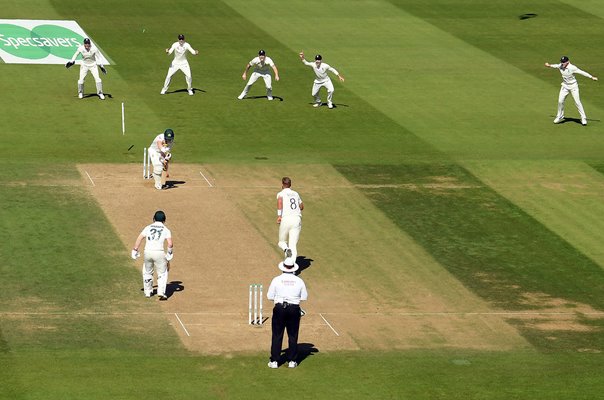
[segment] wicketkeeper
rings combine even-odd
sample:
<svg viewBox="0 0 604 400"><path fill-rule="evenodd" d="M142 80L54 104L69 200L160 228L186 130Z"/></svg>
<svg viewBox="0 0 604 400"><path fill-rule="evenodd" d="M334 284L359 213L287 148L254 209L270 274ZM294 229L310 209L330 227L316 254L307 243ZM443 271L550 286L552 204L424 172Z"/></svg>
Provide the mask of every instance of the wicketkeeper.
<svg viewBox="0 0 604 400"><path fill-rule="evenodd" d="M96 83L97 94L101 100L105 99L102 86L102 81L99 75L98 69L99 67L104 74L108 73L101 63L100 53L96 46L92 45L89 38L85 38L82 45L78 47L78 48L70 61L66 63L66 68L73 66L78 55L82 54L82 62L80 66L80 73L78 82L78 97L82 100L84 93L84 84L85 78L88 72L92 74Z"/></svg>

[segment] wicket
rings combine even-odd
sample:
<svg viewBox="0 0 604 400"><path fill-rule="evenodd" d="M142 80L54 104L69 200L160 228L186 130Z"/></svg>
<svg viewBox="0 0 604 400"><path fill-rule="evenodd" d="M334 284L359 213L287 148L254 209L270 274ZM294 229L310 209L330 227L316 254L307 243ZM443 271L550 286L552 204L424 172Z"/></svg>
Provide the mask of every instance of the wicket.
<svg viewBox="0 0 604 400"><path fill-rule="evenodd" d="M248 325L263 325L263 284L249 284L249 302Z"/></svg>
<svg viewBox="0 0 604 400"><path fill-rule="evenodd" d="M143 156L143 179L152 179L152 173L153 171L151 161L146 147L144 147Z"/></svg>

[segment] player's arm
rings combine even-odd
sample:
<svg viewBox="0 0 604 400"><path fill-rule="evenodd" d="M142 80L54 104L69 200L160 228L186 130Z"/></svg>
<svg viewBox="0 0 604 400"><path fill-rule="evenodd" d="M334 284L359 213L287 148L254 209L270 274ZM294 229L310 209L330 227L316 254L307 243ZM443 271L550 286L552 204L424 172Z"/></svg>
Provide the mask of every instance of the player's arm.
<svg viewBox="0 0 604 400"><path fill-rule="evenodd" d="M277 220L277 222L279 225L282 219L283 207L283 200L281 196L280 195L277 199L277 216L278 214Z"/></svg>
<svg viewBox="0 0 604 400"><path fill-rule="evenodd" d="M547 62L543 65L545 65L545 67L554 68L559 68L560 64L551 64Z"/></svg>
<svg viewBox="0 0 604 400"><path fill-rule="evenodd" d="M245 80L247 79L247 73L251 67L251 64L249 63L247 63L243 73L242 75L242 79Z"/></svg>
<svg viewBox="0 0 604 400"><path fill-rule="evenodd" d="M299 208L302 212L304 209L304 204L300 198L299 207Z"/></svg>
<svg viewBox="0 0 604 400"><path fill-rule="evenodd" d="M74 54L70 61L69 61L65 64L66 68L69 68L75 64L75 61L77 57L80 53L81 52L81 48L79 46L78 48Z"/></svg>
<svg viewBox="0 0 604 400"><path fill-rule="evenodd" d="M340 81L344 82L345 79L344 78L336 69L330 66L329 68L329 72L330 71L337 76Z"/></svg>
<svg viewBox="0 0 604 400"><path fill-rule="evenodd" d="M175 46L174 44L168 49L169 48L165 49L166 54L167 53L168 54L172 54L173 50L174 52Z"/></svg>
<svg viewBox="0 0 604 400"><path fill-rule="evenodd" d="M139 256L140 255L139 250L141 243L145 236L141 233L137 238L135 242L134 246L131 253L131 258L133 259L137 259Z"/></svg>
<svg viewBox="0 0 604 400"><path fill-rule="evenodd" d="M171 237L165 239L168 245L167 252L165 256L165 257L167 261L171 261L173 257L173 242Z"/></svg>
<svg viewBox="0 0 604 400"><path fill-rule="evenodd" d="M185 45L187 46L187 50L192 54L194 55L198 55L199 53L199 51L192 48L192 46L188 43Z"/></svg>
<svg viewBox="0 0 604 400"><path fill-rule="evenodd" d="M577 73L588 78L593 80L596 81L598 80L598 78L594 76L589 73L578 68L577 67L575 73Z"/></svg>
<svg viewBox="0 0 604 400"><path fill-rule="evenodd" d="M280 80L278 70L276 66L276 65L272 64L274 65L271 66L274 72L275 76L275 80L278 81Z"/></svg>

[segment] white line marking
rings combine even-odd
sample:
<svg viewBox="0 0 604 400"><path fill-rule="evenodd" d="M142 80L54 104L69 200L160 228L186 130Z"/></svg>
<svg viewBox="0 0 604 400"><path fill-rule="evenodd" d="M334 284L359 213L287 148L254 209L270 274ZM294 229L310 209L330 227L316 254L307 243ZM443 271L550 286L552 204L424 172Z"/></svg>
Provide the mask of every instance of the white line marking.
<svg viewBox="0 0 604 400"><path fill-rule="evenodd" d="M92 184L92 186L96 186L93 180L90 175L86 170L85 172L89 179Z"/></svg>
<svg viewBox="0 0 604 400"><path fill-rule="evenodd" d="M335 334L337 336L341 336L338 333L332 326L325 318L320 312L319 314L321 317L325 322L331 329Z"/></svg>
<svg viewBox="0 0 604 400"><path fill-rule="evenodd" d="M210 187L214 187L213 186L210 182L200 170L199 172L201 175L206 181Z"/></svg>
<svg viewBox="0 0 604 400"><path fill-rule="evenodd" d="M180 318L178 317L177 313L174 313L174 314L176 317L178 321L182 327L187 336L191 337L190 336L190 335L185 326L182 322Z"/></svg>

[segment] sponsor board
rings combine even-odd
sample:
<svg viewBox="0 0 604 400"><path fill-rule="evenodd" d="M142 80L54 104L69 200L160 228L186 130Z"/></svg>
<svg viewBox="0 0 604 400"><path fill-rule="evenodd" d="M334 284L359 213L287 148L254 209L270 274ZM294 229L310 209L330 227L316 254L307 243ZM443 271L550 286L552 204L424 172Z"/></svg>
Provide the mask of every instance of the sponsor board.
<svg viewBox="0 0 604 400"><path fill-rule="evenodd" d="M30 20L0 19L0 60L5 63L26 64L64 64L71 59L79 46L83 43L83 39L89 37L102 54L99 63L107 65L111 64L97 44L83 30L76 21L54 20ZM79 54L77 60L82 59Z"/></svg>

